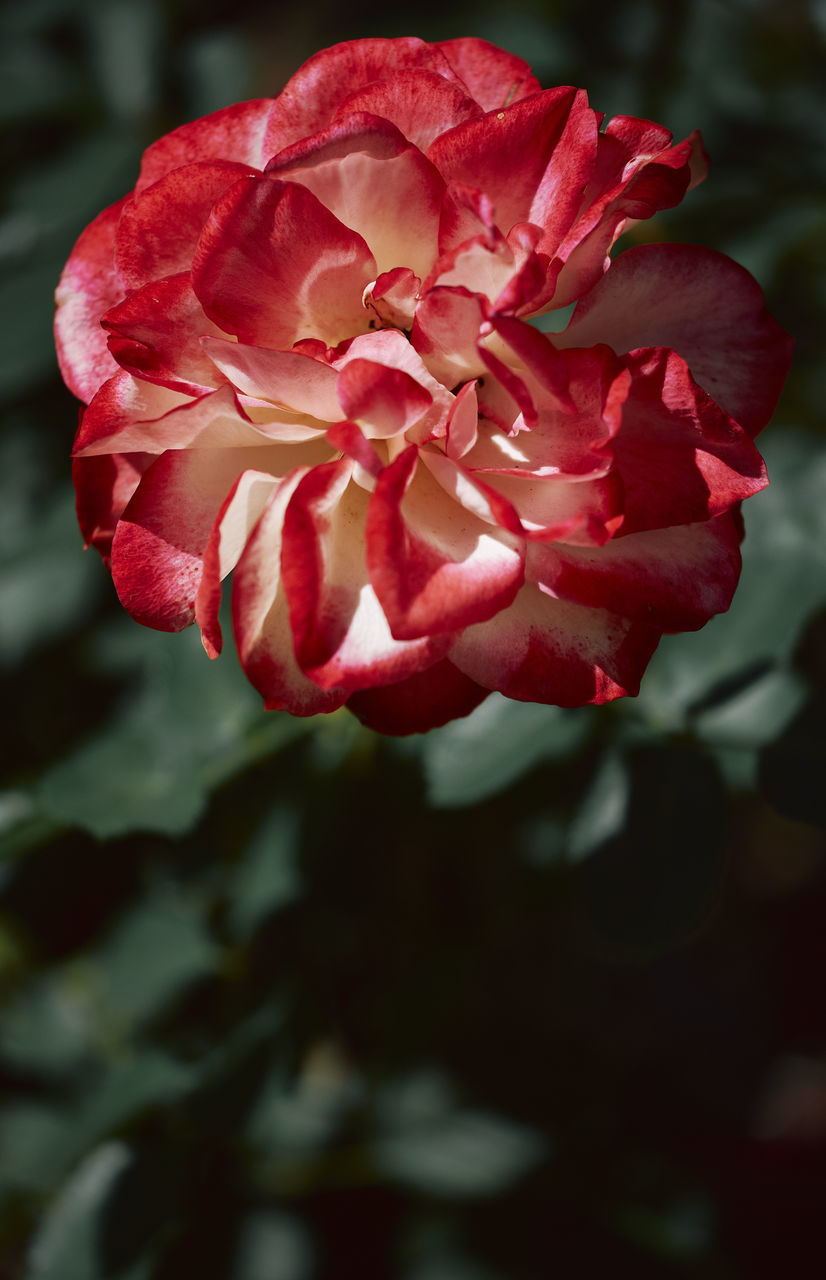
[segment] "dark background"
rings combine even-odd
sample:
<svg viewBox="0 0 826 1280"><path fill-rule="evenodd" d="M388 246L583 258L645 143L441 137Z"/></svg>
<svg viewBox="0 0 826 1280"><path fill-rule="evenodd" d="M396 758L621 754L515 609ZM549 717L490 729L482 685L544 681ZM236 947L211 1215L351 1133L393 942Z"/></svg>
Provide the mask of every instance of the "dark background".
<svg viewBox="0 0 826 1280"><path fill-rule="evenodd" d="M3 719L0 810L0 1276L4 1280L492 1280L807 1277L826 1274L826 797L826 450L823 345L826 290L826 4L819 0L470 4L384 12L374 4L245 4L187 0L6 0L0 19L0 106L5 197L0 225L0 532L0 691ZM543 82L584 85L598 110L656 118L680 137L701 126L713 164L708 182L636 235L698 242L728 252L758 276L775 315L797 340L795 367L774 422L761 439L773 485L746 505L745 573L732 610L700 633L664 640L636 701L569 712L491 699L466 722L397 743L360 728L346 712L308 723L262 712L231 651L210 665L196 636L149 633L122 615L104 570L76 533L68 461L77 408L57 376L50 334L55 279L82 226L133 185L142 148L174 125L241 98L275 94L306 56L337 40L368 35L483 36L527 58Z"/></svg>

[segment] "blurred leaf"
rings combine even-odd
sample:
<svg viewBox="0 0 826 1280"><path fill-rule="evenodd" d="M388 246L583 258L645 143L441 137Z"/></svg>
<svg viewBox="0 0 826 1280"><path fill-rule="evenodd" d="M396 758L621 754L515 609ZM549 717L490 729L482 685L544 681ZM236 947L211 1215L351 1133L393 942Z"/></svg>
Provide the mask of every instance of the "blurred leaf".
<svg viewBox="0 0 826 1280"><path fill-rule="evenodd" d="M580 871L581 892L592 923L602 938L630 955L645 955L671 945L697 922L721 879L724 847L724 791L718 771L707 755L687 745L672 742L628 753L631 786L626 820L622 828L589 854Z"/></svg>
<svg viewBox="0 0 826 1280"><path fill-rule="evenodd" d="M131 1150L122 1142L113 1141L102 1145L88 1157L74 1173L46 1213L32 1243L23 1280L122 1280L122 1277L108 1276L102 1271L98 1241L101 1218L115 1183L128 1166L132 1158Z"/></svg>
<svg viewBox="0 0 826 1280"><path fill-rule="evenodd" d="M428 1195L467 1197L494 1195L503 1191L547 1156L547 1142L540 1133L497 1115L479 1111L454 1109L446 1084L437 1076L424 1072L385 1092L382 1127L370 1146L375 1162L391 1177Z"/></svg>
<svg viewBox="0 0 826 1280"><path fill-rule="evenodd" d="M436 807L463 807L498 793L542 761L562 759L575 753L584 742L593 723L588 708L568 710L550 706L516 702L494 692L470 715L429 733L422 743L422 755L429 802Z"/></svg>
<svg viewBox="0 0 826 1280"><path fill-rule="evenodd" d="M312 1241L308 1231L297 1217L282 1211L262 1209L247 1216L241 1224L236 1257L231 1280L307 1280L314 1274Z"/></svg>
<svg viewBox="0 0 826 1280"><path fill-rule="evenodd" d="M243 940L251 936L257 927L269 914L293 901L301 892L301 879L297 864L299 818L297 812L278 805L270 812L238 864L234 874L228 916L229 929L234 939Z"/></svg>
<svg viewBox="0 0 826 1280"><path fill-rule="evenodd" d="M102 984L101 1001L113 1026L131 1026L142 1022L158 1013L188 985L214 971L220 962L221 952L206 929L204 905L170 882L160 881L122 920L96 955L97 980Z"/></svg>
<svg viewBox="0 0 826 1280"><path fill-rule="evenodd" d="M205 657L196 628L173 635L147 631L127 619L104 638L112 642L107 659L117 669L126 663L143 670L140 685L119 716L108 727L44 774L37 796L47 814L59 822L83 827L102 839L140 829L178 835L191 828L204 811L210 789L249 763L308 731L312 724L283 714L262 712L259 696L245 680L231 651L214 664Z"/></svg>
<svg viewBox="0 0 826 1280"><path fill-rule="evenodd" d="M605 754L593 779L569 827L567 843L568 858L573 862L580 862L598 847L621 833L625 826L631 790L630 776L625 760L616 752L610 751Z"/></svg>

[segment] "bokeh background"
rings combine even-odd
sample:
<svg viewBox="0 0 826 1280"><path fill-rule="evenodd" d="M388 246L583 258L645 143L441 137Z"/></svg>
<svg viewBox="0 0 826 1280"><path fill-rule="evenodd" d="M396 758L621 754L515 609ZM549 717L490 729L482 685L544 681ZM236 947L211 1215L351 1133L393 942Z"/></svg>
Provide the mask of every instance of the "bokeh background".
<svg viewBox="0 0 826 1280"><path fill-rule="evenodd" d="M0 226L0 672L3 780L0 803L0 1280L590 1280L599 1276L806 1279L826 1273L826 460L824 343L826 299L826 3L822 0L511 0L426 8L195 0L6 0L0 13L0 106L5 199ZM392 742L361 728L346 712L306 723L262 711L230 651L210 665L195 634L152 634L122 615L104 570L76 533L68 458L78 408L58 380L50 337L52 289L82 226L132 186L142 148L174 125L236 100L275 93L306 56L337 40L368 35L483 36L528 58L543 82L585 85L598 110L652 117L682 136L700 125L713 161L710 178L677 209L636 230L637 237L695 241L728 252L758 276L774 313L797 340L795 367L774 422L762 438L773 485L747 504L743 581L731 612L697 634L663 641L637 700L570 712L491 699L468 719L425 736Z"/></svg>

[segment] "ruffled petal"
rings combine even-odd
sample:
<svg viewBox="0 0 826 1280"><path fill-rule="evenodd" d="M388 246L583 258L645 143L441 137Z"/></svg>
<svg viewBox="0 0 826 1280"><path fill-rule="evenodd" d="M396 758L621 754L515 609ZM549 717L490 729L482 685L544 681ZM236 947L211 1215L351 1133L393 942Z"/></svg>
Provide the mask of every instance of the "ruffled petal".
<svg viewBox="0 0 826 1280"><path fill-rule="evenodd" d="M122 604L137 621L161 631L178 631L189 625L195 617L195 602L202 575L203 557L216 518L237 477L247 469L268 470L270 450L196 449L165 452L143 475L139 485L117 526L112 544L111 569L115 587Z"/></svg>
<svg viewBox="0 0 826 1280"><path fill-rule="evenodd" d="M484 40L474 37L466 37L439 42L438 47L473 97L485 111L494 111L541 91L541 85L534 77L527 63L520 58Z"/></svg>
<svg viewBox="0 0 826 1280"><path fill-rule="evenodd" d="M252 176L256 171L247 166L226 161L206 162L202 161L174 170L128 202L119 220L116 237L115 258L117 269L124 287L133 290L164 277L188 271L204 225L212 209L223 194L241 178Z"/></svg>
<svg viewBox="0 0 826 1280"><path fill-rule="evenodd" d="M211 658L218 657L222 647L222 635L219 619L222 581L236 565L251 533L279 481L272 474L249 470L240 475L225 499L218 513L203 555L203 571L195 602L195 619L201 630L204 648Z"/></svg>
<svg viewBox="0 0 826 1280"><path fill-rule="evenodd" d="M370 500L367 521L367 560L371 582L395 637L405 640L452 631L490 617L511 602L524 579L524 546L518 537L461 509L418 463L418 450L412 446L381 472Z"/></svg>
<svg viewBox="0 0 826 1280"><path fill-rule="evenodd" d="M671 349L641 350L626 359L633 378L623 410L621 427L611 442L625 494L623 533L696 522L722 513L768 484L764 462L748 435L695 383L684 360Z"/></svg>
<svg viewBox="0 0 826 1280"><path fill-rule="evenodd" d="M337 373L327 363L299 351L279 351L249 346L224 340L206 340L202 348L214 363L240 392L248 396L273 402L297 413L309 415L322 421L337 421L344 417L337 395Z"/></svg>
<svg viewBox="0 0 826 1280"><path fill-rule="evenodd" d="M418 672L397 684L358 691L350 696L346 705L366 726L380 733L397 736L425 732L453 720L467 715L487 697L490 691L482 687L461 672L446 658L422 672Z"/></svg>
<svg viewBox="0 0 826 1280"><path fill-rule="evenodd" d="M483 108L464 92L459 85L432 71L422 69L396 72L391 79L385 79L359 88L345 99L336 112L336 121L349 113L365 112L391 122L411 142L423 152L442 133L467 120L481 117Z"/></svg>
<svg viewBox="0 0 826 1280"><path fill-rule="evenodd" d="M649 244L629 249L615 259L602 279L579 304L566 331L554 337L558 346L586 346L605 341L619 354L648 346L671 346L686 360L696 381L751 435L756 435L771 417L788 371L793 342L765 309L762 292L750 274L726 256L695 245Z"/></svg>
<svg viewBox="0 0 826 1280"><path fill-rule="evenodd" d="M345 364L338 377L338 397L346 417L358 423L367 438L379 439L393 437L406 431L420 420L433 403L433 397L420 383L404 371L368 360L356 358Z"/></svg>
<svg viewBox="0 0 826 1280"><path fill-rule="evenodd" d="M285 477L273 493L248 540L234 572L232 597L233 629L239 657L248 679L261 694L268 710L285 710L294 715L306 716L334 711L346 701L347 691L334 688L322 689L303 672L296 661L288 608L281 572L282 535L285 511L298 483L307 472L305 468L298 468Z"/></svg>
<svg viewBox="0 0 826 1280"><path fill-rule="evenodd" d="M123 297L123 289L114 266L114 245L118 222L129 196L102 212L83 232L76 243L62 273L56 293L55 337L59 367L65 383L76 397L88 404L102 384L116 372L118 367L108 348L107 335L100 327L100 317Z"/></svg>
<svg viewBox="0 0 826 1280"><path fill-rule="evenodd" d="M192 263L193 286L206 312L223 329L245 344L283 349L304 338L317 338L331 346L369 328L369 318L361 300L365 288L377 273L374 259L361 236L345 227L303 186L267 178L240 180L219 202L209 217Z"/></svg>
<svg viewBox="0 0 826 1280"><path fill-rule="evenodd" d="M490 620L467 629L452 647L448 656L462 672L485 687L520 701L533 701L567 707L603 702L638 692L641 677L659 639L659 632L645 623L634 622L610 612L552 598L533 585L526 585L511 606Z"/></svg>
<svg viewBox="0 0 826 1280"><path fill-rule="evenodd" d="M90 456L103 453L145 451L160 453L164 451L194 448L230 449L238 447L260 447L267 444L267 437L252 425L240 409L233 388L226 386L185 403L162 409L156 404L141 416L139 405L133 398L125 408L126 395L119 395L118 379L113 379L102 390L87 411L75 443L74 456Z"/></svg>
<svg viewBox="0 0 826 1280"><path fill-rule="evenodd" d="M436 140L427 153L447 182L463 183L484 191L495 205L496 224L505 234L517 223L538 221L533 212L550 219L546 234L558 242L559 234L554 229L557 220L567 230L589 177L595 153L597 116L587 106L587 99L581 91L565 86L545 91L458 127ZM570 115L577 117L585 111L590 122L585 141L577 129L569 139L565 129ZM561 199L561 209L553 208L553 195ZM555 154L564 134L567 140Z"/></svg>
<svg viewBox="0 0 826 1280"><path fill-rule="evenodd" d="M138 486L142 475L156 459L152 453L106 454L92 457L73 458L72 475L76 496L76 508L80 529L87 547L94 547L108 565L112 541L117 524Z"/></svg>
<svg viewBox="0 0 826 1280"><path fill-rule="evenodd" d="M430 270L438 253L438 229L445 184L435 167L388 121L366 114L347 115L327 129L284 150L268 163L267 172L282 181L301 183L345 226L359 233L369 247L377 264L377 273L406 266L422 279Z"/></svg>
<svg viewBox="0 0 826 1280"><path fill-rule="evenodd" d="M597 548L532 543L528 552L528 577L556 596L642 620L665 632L693 630L702 626L714 615L728 610L739 576L741 564L739 522L729 513L710 521L637 533L614 539Z"/></svg>
<svg viewBox="0 0 826 1280"><path fill-rule="evenodd" d="M328 126L344 101L359 87L394 79L399 72L422 68L436 73L465 89L438 48L415 37L394 38L367 38L339 43L314 55L291 77L276 100L268 124L264 148L270 157L294 142L311 136Z"/></svg>
<svg viewBox="0 0 826 1280"><path fill-rule="evenodd" d="M300 481L285 513L281 565L290 611L296 656L302 669L321 687L355 689L371 686L397 683L443 657L450 640L450 635L428 636L411 640L395 640L367 574L365 539L367 493L351 481L353 463L347 458L314 469Z"/></svg>
<svg viewBox="0 0 826 1280"><path fill-rule="evenodd" d="M158 383L170 389L192 394L225 384L226 379L204 351L201 342L204 335L221 336L221 331L206 315L191 286L190 273L186 271L178 275L155 281L131 293L103 316L100 322L109 335L109 349L121 367L139 378Z"/></svg>
<svg viewBox="0 0 826 1280"><path fill-rule="evenodd" d="M258 169L263 166L264 157L262 147L269 117L274 105L273 99L261 99L228 106L195 121L183 125L153 143L144 153L140 174L135 191L139 193L175 169L201 161L228 161Z"/></svg>

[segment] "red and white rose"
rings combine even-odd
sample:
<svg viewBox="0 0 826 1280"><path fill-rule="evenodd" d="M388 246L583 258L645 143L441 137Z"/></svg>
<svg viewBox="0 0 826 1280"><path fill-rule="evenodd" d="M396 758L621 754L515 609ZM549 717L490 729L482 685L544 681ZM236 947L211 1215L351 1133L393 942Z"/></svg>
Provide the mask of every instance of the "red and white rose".
<svg viewBox="0 0 826 1280"><path fill-rule="evenodd" d="M410 38L346 42L310 58L277 98L239 104L177 129L147 149L135 191L99 216L79 239L58 286L57 343L63 378L84 404L74 461L80 527L109 564L120 601L139 622L170 631L198 622L208 654L219 653L221 582L232 571L234 635L244 669L269 706L305 716L346 705L367 724L391 734L423 730L468 712L493 689L513 698L572 706L634 693L661 633L698 628L730 603L740 569L739 503L767 483L753 439L775 408L791 350L750 275L721 254L688 244L642 245L609 260L609 249L627 225L676 204L705 170L698 134L677 145L659 125L625 116L605 122L574 87L542 90L522 61L478 39L430 44ZM530 320L577 302L565 332L547 336Z"/></svg>

